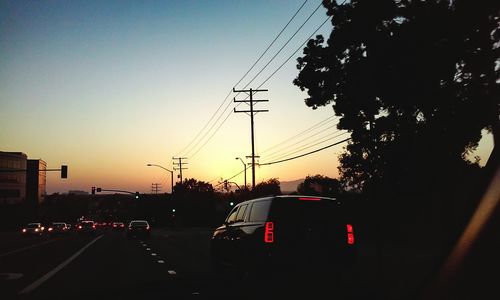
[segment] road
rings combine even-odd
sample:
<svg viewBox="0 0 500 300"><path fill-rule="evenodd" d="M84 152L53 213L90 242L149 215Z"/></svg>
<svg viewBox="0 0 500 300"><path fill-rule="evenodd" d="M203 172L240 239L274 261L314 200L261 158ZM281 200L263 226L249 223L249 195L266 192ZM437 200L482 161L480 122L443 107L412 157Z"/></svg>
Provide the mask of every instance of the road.
<svg viewBox="0 0 500 300"><path fill-rule="evenodd" d="M0 233L0 299L205 299L268 299L299 294L310 295L317 293L335 295L350 299L365 299L367 295L346 297L337 284L326 277L322 283L308 274L299 273L292 278L288 277L286 281L266 276L251 279L243 275L231 274L221 277L212 272L209 256L211 229L154 229L150 238L127 239L122 232L115 232L108 229L102 230L95 235L80 236L75 233L66 236L54 237L23 237L18 233Z"/></svg>

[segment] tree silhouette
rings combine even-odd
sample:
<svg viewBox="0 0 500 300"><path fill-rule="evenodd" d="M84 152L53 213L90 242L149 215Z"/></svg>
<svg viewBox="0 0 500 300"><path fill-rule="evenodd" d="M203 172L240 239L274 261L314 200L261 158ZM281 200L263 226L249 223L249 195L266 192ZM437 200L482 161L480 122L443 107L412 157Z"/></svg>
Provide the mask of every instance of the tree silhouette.
<svg viewBox="0 0 500 300"><path fill-rule="evenodd" d="M353 137L340 157L340 172L343 183L367 191L395 191L400 193L427 190L435 190L456 184L457 176L475 167L464 158L476 148L481 138L481 129L498 132L500 68L499 16L497 1L463 1L353 0L341 6L334 0L324 0L323 4L332 18L333 29L326 43L321 35L309 41L297 66L300 71L294 82L301 90L307 90L306 105L314 109L331 104L339 119L338 128L350 131Z"/></svg>
<svg viewBox="0 0 500 300"><path fill-rule="evenodd" d="M254 197L259 197L277 195L281 194L280 184L279 180L275 178L274 178L269 179L269 180L258 183L252 191Z"/></svg>
<svg viewBox="0 0 500 300"><path fill-rule="evenodd" d="M318 174L314 176L307 176L303 183L300 183L297 188L298 193L304 195L315 195L322 196L335 197L339 195L342 190L340 182L336 179L331 178L324 176Z"/></svg>

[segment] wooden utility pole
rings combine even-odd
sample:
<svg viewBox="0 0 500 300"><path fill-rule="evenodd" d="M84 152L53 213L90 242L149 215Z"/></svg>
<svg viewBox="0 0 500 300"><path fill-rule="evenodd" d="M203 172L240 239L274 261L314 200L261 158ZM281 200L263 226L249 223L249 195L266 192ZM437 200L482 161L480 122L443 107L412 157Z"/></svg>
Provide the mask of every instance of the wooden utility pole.
<svg viewBox="0 0 500 300"><path fill-rule="evenodd" d="M249 100L237 100L234 98L234 103L243 103L241 102L249 103L250 110L237 111L234 107L234 113L246 113L250 115L251 123L251 144L252 156L251 154L252 162L252 191L255 187L255 158L254 133L254 114L261 112L267 112L270 110L254 110L254 103L261 102L268 102L269 100L253 100L253 94L257 92L265 92L269 90L265 89L259 90L259 89L239 90L235 90L233 87L233 92L239 92L249 93Z"/></svg>
<svg viewBox="0 0 500 300"><path fill-rule="evenodd" d="M188 159L185 157L177 157L179 158L172 157L173 160L178 160L178 162L173 161L174 169L175 170L179 170L180 172L180 176L179 176L181 185L183 183L182 170L184 170L188 168L183 168L183 164L187 164L188 163L181 161Z"/></svg>

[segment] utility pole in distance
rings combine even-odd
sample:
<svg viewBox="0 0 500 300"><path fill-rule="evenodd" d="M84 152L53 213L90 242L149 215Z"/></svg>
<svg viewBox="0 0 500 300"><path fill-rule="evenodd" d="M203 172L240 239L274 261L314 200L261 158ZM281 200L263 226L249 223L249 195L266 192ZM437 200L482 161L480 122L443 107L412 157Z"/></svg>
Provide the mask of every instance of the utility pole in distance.
<svg viewBox="0 0 500 300"><path fill-rule="evenodd" d="M161 189L161 184L159 183L152 183L152 192L156 194L158 194L158 193Z"/></svg>
<svg viewBox="0 0 500 300"><path fill-rule="evenodd" d="M258 92L266 92L269 90L265 89L259 90L259 89L239 90L235 90L233 87L233 92L240 92L249 93L249 100L239 100L233 99L235 103L240 103L242 102L249 103L250 110L238 111L234 107L234 113L249 113L251 120L251 136L252 156L251 154L252 162L252 191L255 187L255 167L254 132L254 114L261 112L267 112L270 110L253 110L254 103L261 102L267 102L270 100L253 100L253 93Z"/></svg>
<svg viewBox="0 0 500 300"><path fill-rule="evenodd" d="M173 164L174 166L174 170L179 170L180 172L180 182L182 185L183 179L182 174L182 170L184 170L188 168L183 168L182 164L186 164L188 163L181 161L187 159L186 157L177 157L179 158L172 157L173 161L174 160ZM178 162L175 162L175 160L178 160Z"/></svg>

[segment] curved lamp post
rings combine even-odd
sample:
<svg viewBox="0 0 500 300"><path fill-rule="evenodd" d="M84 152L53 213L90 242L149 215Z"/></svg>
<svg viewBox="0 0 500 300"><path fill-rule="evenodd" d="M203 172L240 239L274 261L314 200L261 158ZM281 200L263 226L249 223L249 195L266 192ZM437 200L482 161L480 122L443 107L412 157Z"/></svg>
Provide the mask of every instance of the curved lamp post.
<svg viewBox="0 0 500 300"><path fill-rule="evenodd" d="M171 192L173 195L173 171L170 170L162 166L155 164L147 164L147 166L153 166L161 168L169 172L170 172L171 176Z"/></svg>

